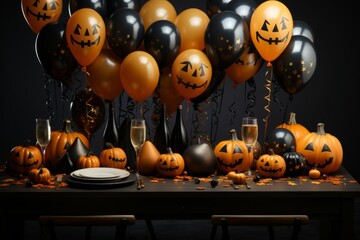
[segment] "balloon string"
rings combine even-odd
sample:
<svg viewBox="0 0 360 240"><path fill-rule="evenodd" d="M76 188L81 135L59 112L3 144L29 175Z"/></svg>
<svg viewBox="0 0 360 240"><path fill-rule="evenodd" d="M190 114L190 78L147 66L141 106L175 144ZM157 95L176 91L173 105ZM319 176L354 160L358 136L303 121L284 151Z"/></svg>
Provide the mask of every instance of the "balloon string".
<svg viewBox="0 0 360 240"><path fill-rule="evenodd" d="M221 112L221 110L223 99L223 92L225 81L222 81L221 85L213 92L211 100L212 104L211 126L210 133L211 139L211 143L212 147L214 147L216 142L216 138L219 122L219 116ZM220 98L220 104L218 101Z"/></svg>
<svg viewBox="0 0 360 240"><path fill-rule="evenodd" d="M121 123L121 118L126 118L128 117L128 113L127 112L123 107L123 96L125 95L125 91L123 91L119 97L118 101L119 103L119 117L118 122Z"/></svg>
<svg viewBox="0 0 360 240"><path fill-rule="evenodd" d="M245 109L245 114L252 117L255 114L251 111L251 107L252 109L255 105L256 99L255 91L256 93L256 84L254 80L254 78L251 78L247 80L245 86L245 91L247 91L247 86L248 86L252 89L248 91L246 95L247 99L246 110Z"/></svg>
<svg viewBox="0 0 360 240"><path fill-rule="evenodd" d="M52 106L51 107L52 98L51 94L51 90L49 90L51 79L45 72L44 75L44 83L43 88L44 86L46 96L45 97L45 102L47 111L49 114L49 118L51 121L51 122L53 126L53 122L54 110Z"/></svg>
<svg viewBox="0 0 360 240"><path fill-rule="evenodd" d="M195 115L195 117L192 122L192 126L194 126L194 133L192 138L194 143L199 138L204 141L209 142L210 142L210 139L205 128L206 127L206 123L208 120L208 113L205 108L208 104L206 101L199 104L193 104L194 111Z"/></svg>
<svg viewBox="0 0 360 240"><path fill-rule="evenodd" d="M78 67L77 70L73 75L73 78L77 84L74 90L74 92L78 92L82 86L83 84L82 78L81 80L77 75L80 73L80 69Z"/></svg>
<svg viewBox="0 0 360 240"><path fill-rule="evenodd" d="M270 110L271 96L271 92L272 74L272 66L270 62L269 62L267 66L270 68L266 71L265 76L266 82L265 87L268 91L268 94L263 98L268 101L264 108L266 112L266 116L265 117L263 120L265 124L264 125L264 140L266 140L267 136L267 131L268 123L271 111Z"/></svg>
<svg viewBox="0 0 360 240"><path fill-rule="evenodd" d="M134 100L129 96L128 95L126 107L126 111L128 115L130 118L134 118L135 116L134 109L135 111L136 104Z"/></svg>
<svg viewBox="0 0 360 240"><path fill-rule="evenodd" d="M237 114L235 109L236 97L237 96L236 91L236 86L233 85L233 90L235 91L233 91L235 96L233 96L233 100L229 106L228 109L229 112L233 114L231 115L230 119L230 126L232 126L233 125L235 121L233 120L235 119Z"/></svg>
<svg viewBox="0 0 360 240"><path fill-rule="evenodd" d="M282 111L284 107L283 102L278 99L277 94L280 90L279 82L278 82L276 78L273 78L272 81L275 86L274 87L273 94L273 98L274 102L280 105L280 111Z"/></svg>
<svg viewBox="0 0 360 240"><path fill-rule="evenodd" d="M293 98L293 95L291 94L290 93L286 104L284 113L283 118L282 124L283 123L285 123L286 119L286 118L288 107L289 102L292 102Z"/></svg>

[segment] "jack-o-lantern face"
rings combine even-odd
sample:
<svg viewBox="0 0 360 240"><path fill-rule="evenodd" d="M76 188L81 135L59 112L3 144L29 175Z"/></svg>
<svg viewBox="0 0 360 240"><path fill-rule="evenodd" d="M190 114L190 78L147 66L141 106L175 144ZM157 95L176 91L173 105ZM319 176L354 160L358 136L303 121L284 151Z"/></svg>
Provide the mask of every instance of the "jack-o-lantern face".
<svg viewBox="0 0 360 240"><path fill-rule="evenodd" d="M60 17L62 10L63 4L62 0L22 0L21 4L23 15L31 28L35 33L39 33L42 27L51 22L57 21Z"/></svg>
<svg viewBox="0 0 360 240"><path fill-rule="evenodd" d="M102 151L100 155L100 162L101 166L105 167L109 167L123 169L126 167L127 162L127 158L126 154L124 150L118 147L110 147L110 148L102 150Z"/></svg>
<svg viewBox="0 0 360 240"><path fill-rule="evenodd" d="M212 74L212 68L211 64L209 60L205 54L199 50L195 49L188 49L179 54L175 60L172 67L172 80L174 85L177 90L184 98L189 99L194 98L198 96L206 90L211 80Z"/></svg>
<svg viewBox="0 0 360 240"><path fill-rule="evenodd" d="M171 149L169 148L167 149L168 153L161 154L157 162L156 169L160 176L165 177L174 177L180 175L184 170L185 166L185 162L182 156L178 153L173 153Z"/></svg>
<svg viewBox="0 0 360 240"><path fill-rule="evenodd" d="M70 49L79 64L83 66L87 66L93 62L99 54L104 45L105 39L105 24L100 14L94 10L89 8L81 8L73 13L69 19L67 23L66 30L66 38Z"/></svg>
<svg viewBox="0 0 360 240"><path fill-rule="evenodd" d="M256 167L256 168L261 176L266 177L274 178L278 178L283 176L286 170L286 163L283 157L272 152L269 154L265 154L260 157L257 162Z"/></svg>
<svg viewBox="0 0 360 240"><path fill-rule="evenodd" d="M268 61L272 61L276 59L283 51L289 43L292 35L293 23L292 15L286 6L282 3L278 1L266 1L259 5L255 10L252 16L250 24L251 34L252 40L260 54L264 59Z"/></svg>

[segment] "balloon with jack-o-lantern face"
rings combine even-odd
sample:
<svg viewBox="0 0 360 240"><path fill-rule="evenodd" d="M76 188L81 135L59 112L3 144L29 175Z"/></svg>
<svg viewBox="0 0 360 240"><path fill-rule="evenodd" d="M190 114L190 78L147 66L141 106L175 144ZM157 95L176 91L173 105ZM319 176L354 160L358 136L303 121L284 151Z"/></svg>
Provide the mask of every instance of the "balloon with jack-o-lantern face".
<svg viewBox="0 0 360 240"><path fill-rule="evenodd" d="M275 60L285 49L291 40L293 27L293 19L291 14L288 8L284 4L279 1L265 1L256 8L251 18L250 25L250 30L251 38L256 48L264 59L269 62Z"/></svg>
<svg viewBox="0 0 360 240"><path fill-rule="evenodd" d="M208 87L212 77L212 66L206 54L201 51L197 49L187 49L179 54L175 59L172 66L172 80L174 85L176 89L184 98L188 100L196 97L203 93Z"/></svg>
<svg viewBox="0 0 360 240"><path fill-rule="evenodd" d="M66 37L68 45L72 53L78 62L81 66L85 67L92 63L97 57L102 49L105 42L105 37L106 31L105 24L100 14L94 10L89 8L81 8L73 13L68 20L66 27Z"/></svg>
<svg viewBox="0 0 360 240"><path fill-rule="evenodd" d="M39 33L42 28L48 23L57 21L60 17L62 12L63 4L63 0L21 0L21 6L22 12L25 19L30 27L35 33Z"/></svg>

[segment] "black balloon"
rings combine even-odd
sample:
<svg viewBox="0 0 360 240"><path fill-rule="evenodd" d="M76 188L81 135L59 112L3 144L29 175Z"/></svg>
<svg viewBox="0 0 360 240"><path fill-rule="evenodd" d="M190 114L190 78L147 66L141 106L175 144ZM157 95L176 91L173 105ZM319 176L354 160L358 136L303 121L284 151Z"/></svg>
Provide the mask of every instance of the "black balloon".
<svg viewBox="0 0 360 240"><path fill-rule="evenodd" d="M295 138L292 132L289 130L285 128L275 128L267 137L264 143L264 147L265 147L267 153L270 153L270 149L272 149L273 150L275 154L282 155L286 152L290 152L292 149L292 145L296 150L296 143Z"/></svg>
<svg viewBox="0 0 360 240"><path fill-rule="evenodd" d="M231 0L208 0L206 1L206 5L207 15L208 15L210 19L215 15L223 11L226 6Z"/></svg>
<svg viewBox="0 0 360 240"><path fill-rule="evenodd" d="M227 10L236 12L239 15L245 20L248 26L250 26L250 23L252 15L257 6L257 3L252 0L232 0L225 6L224 11Z"/></svg>
<svg viewBox="0 0 360 240"><path fill-rule="evenodd" d="M100 128L100 126L104 123L105 115L105 104L102 98L96 95L91 89L87 88L77 92L73 100L70 105L70 109L72 118L78 129L84 133L89 137L91 136L93 132Z"/></svg>
<svg viewBox="0 0 360 240"><path fill-rule="evenodd" d="M196 97L191 99L192 102L196 104L198 104L204 101L216 90L223 80L225 75L225 71L219 70L213 72L211 80L209 85L205 91L203 93Z"/></svg>
<svg viewBox="0 0 360 240"><path fill-rule="evenodd" d="M285 50L282 53L273 63L274 70L274 74L280 85L286 92L290 94L294 94L298 92L306 86L309 82L315 71L316 67L317 60L316 53L313 42L312 42L307 38L303 36L297 35L299 36L293 36Z"/></svg>
<svg viewBox="0 0 360 240"><path fill-rule="evenodd" d="M53 22L45 25L40 31L37 35L35 43L35 49L38 60L45 71L49 76L57 80L62 81L66 81L71 75L77 67L78 63L72 54L68 46L65 33L66 25L62 23L58 22Z"/></svg>
<svg viewBox="0 0 360 240"><path fill-rule="evenodd" d="M107 16L107 1L105 0L70 0L68 4L68 9L70 17L76 10L83 8L89 8L94 10L98 13L100 14L104 21L106 20Z"/></svg>
<svg viewBox="0 0 360 240"><path fill-rule="evenodd" d="M145 33L144 40L144 46L147 52L152 55L158 64L159 68L161 69L171 64L178 54L180 50L180 45L181 41L180 36L180 32L175 24L167 20L158 20L151 24L147 29Z"/></svg>
<svg viewBox="0 0 360 240"><path fill-rule="evenodd" d="M248 26L245 21L241 16L236 13L232 11L222 11L211 18L205 31L205 38L206 54L211 62L214 68L219 68L217 69L223 70L228 67L236 61L240 56L249 40L250 35Z"/></svg>
<svg viewBox="0 0 360 240"><path fill-rule="evenodd" d="M140 46L143 40L145 32L143 21L139 13L132 9L125 8L121 8L114 11L111 15L106 24L106 28L107 30L106 35L107 41L112 50L122 59L126 57L130 53L138 49Z"/></svg>
<svg viewBox="0 0 360 240"><path fill-rule="evenodd" d="M314 33L312 29L306 22L298 20L294 20L293 23L293 28L292 35L295 36L303 36L307 38L312 42L314 42Z"/></svg>
<svg viewBox="0 0 360 240"><path fill-rule="evenodd" d="M141 1L139 0L107 0L107 11L108 17L116 10L120 8L127 8L132 9L138 12L140 12L139 11L141 7Z"/></svg>

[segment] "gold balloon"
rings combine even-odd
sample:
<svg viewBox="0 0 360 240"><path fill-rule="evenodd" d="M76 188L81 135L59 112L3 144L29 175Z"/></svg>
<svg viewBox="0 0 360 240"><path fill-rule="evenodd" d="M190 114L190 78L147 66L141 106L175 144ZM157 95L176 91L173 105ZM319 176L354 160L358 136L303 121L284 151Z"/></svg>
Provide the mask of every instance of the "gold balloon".
<svg viewBox="0 0 360 240"><path fill-rule="evenodd" d="M139 14L143 21L145 30L154 22L158 20L168 20L172 22L174 22L177 15L176 9L174 7L169 1L161 0L153 0L151 1L147 1L141 8L139 12Z"/></svg>

